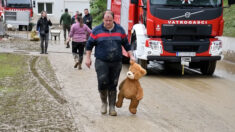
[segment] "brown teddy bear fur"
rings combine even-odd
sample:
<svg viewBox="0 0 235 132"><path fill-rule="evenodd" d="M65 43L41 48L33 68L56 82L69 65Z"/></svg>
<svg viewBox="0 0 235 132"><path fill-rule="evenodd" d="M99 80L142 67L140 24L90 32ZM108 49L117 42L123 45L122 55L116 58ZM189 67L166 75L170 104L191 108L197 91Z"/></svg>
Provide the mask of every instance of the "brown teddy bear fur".
<svg viewBox="0 0 235 132"><path fill-rule="evenodd" d="M129 105L129 110L132 114L136 114L137 110L137 105L138 107L139 102L143 97L143 90L140 84L139 79L145 75L146 75L146 70L144 69L138 64L133 61L131 61L130 64L131 64L129 68L129 72L127 73L131 72L134 75L133 78L129 78L128 76L125 80L123 80L119 87L118 102L117 100L116 107L120 108L121 106L122 108L123 100L124 98L129 99L131 100L130 107Z"/></svg>

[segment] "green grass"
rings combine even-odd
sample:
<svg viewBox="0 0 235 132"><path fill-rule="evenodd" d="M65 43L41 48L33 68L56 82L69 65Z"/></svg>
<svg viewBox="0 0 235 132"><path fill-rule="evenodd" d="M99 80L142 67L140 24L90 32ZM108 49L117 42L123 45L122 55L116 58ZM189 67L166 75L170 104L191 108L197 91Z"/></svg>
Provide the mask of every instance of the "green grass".
<svg viewBox="0 0 235 132"><path fill-rule="evenodd" d="M12 87L7 87L9 88L0 86L0 93L12 93L17 91L17 89Z"/></svg>
<svg viewBox="0 0 235 132"><path fill-rule="evenodd" d="M235 37L235 5L233 5L229 8L225 8L224 11L223 15L224 17L225 22L224 27L224 34L223 34L224 36ZM224 0L224 4L226 7L227 3L227 0Z"/></svg>
<svg viewBox="0 0 235 132"><path fill-rule="evenodd" d="M0 79L2 78L15 76L17 74L23 72L22 69L25 64L24 59L24 57L20 55L6 54L0 54Z"/></svg>

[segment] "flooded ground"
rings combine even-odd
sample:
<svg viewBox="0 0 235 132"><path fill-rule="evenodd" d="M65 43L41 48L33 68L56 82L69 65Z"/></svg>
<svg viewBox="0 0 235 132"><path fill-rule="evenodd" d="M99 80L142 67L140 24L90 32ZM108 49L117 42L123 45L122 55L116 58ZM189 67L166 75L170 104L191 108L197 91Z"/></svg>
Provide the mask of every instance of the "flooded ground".
<svg viewBox="0 0 235 132"><path fill-rule="evenodd" d="M15 60L15 58L19 58L16 65L22 65L21 69L17 69L21 72L16 72L15 76L0 78L0 131L4 132L7 131L72 131L78 131L77 125L75 125L73 117L67 104L61 93L61 88L49 63L46 57L35 57L16 54L0 54L0 56L7 56L9 61Z"/></svg>
<svg viewBox="0 0 235 132"><path fill-rule="evenodd" d="M68 122L65 122L64 125L73 124L76 125L70 125L71 129L67 131L98 132L118 132L122 131L137 132L209 132L233 132L235 129L235 81L234 76L235 74L234 63L226 61L221 61L217 63L217 67L214 76L210 77L205 77L196 71L186 70L186 74L183 76L171 74L166 74L162 72L163 68L160 64L151 69L152 73L144 77L140 81L144 91L144 97L141 101L136 115L130 114L128 110L129 100L125 100L122 108L117 110L119 116L115 117L100 114L100 107L101 103L99 97L97 86L96 74L94 68L94 62L90 70L83 65L83 70L78 70L73 68L73 60L71 52L71 48L66 50L63 40L59 41L50 41L49 55L40 56L36 49L33 53L29 50L24 50L25 54L43 57L47 57L52 67L55 74L54 79L50 80L52 74L47 74L44 78L45 82L51 82L49 86L55 90L61 98L67 101L62 105L53 97L51 93L44 89L44 94L51 96L43 99L48 100L54 100L53 102L60 105L52 105L60 111L65 111L72 118L68 118ZM120 77L120 81L125 79L128 69L128 65L124 65ZM51 130L48 123L46 129L43 129L43 127L35 126L37 130ZM52 119L58 115L48 112L47 117ZM55 121L54 127L59 129L62 125L58 125ZM38 67L43 67L49 63L44 61L45 64L42 64ZM40 73L45 73L38 70L36 70ZM17 51L15 48L12 52ZM12 50L11 46L8 50ZM48 86L42 85L44 88ZM60 86L58 91L58 86Z"/></svg>

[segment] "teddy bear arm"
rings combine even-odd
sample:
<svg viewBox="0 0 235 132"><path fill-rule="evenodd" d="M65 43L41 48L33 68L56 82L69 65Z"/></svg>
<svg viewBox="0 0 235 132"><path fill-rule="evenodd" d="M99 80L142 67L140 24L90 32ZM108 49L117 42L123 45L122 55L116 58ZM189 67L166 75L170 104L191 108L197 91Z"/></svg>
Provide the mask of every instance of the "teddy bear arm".
<svg viewBox="0 0 235 132"><path fill-rule="evenodd" d="M119 88L119 90L121 90L124 84L125 80L124 80L120 83Z"/></svg>
<svg viewBox="0 0 235 132"><path fill-rule="evenodd" d="M143 90L141 86L140 87L140 83L137 83L137 95L136 96L137 100L141 100L143 97Z"/></svg>

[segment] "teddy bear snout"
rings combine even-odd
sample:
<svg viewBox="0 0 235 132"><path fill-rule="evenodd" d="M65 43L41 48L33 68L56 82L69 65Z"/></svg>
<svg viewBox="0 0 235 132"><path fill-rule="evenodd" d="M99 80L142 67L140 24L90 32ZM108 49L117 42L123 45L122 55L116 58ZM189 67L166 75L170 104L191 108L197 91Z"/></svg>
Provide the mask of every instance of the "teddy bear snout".
<svg viewBox="0 0 235 132"><path fill-rule="evenodd" d="M131 79L134 79L134 75L133 74L130 70L128 73L127 71L127 77Z"/></svg>

